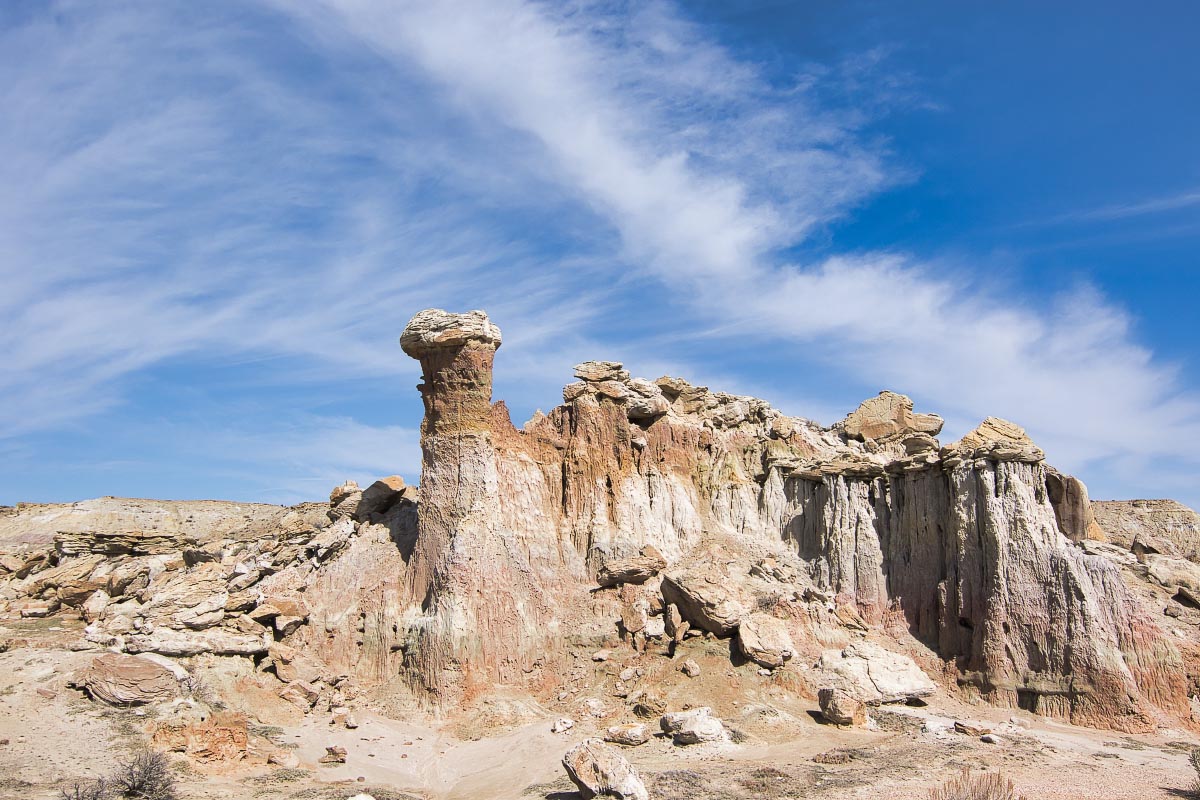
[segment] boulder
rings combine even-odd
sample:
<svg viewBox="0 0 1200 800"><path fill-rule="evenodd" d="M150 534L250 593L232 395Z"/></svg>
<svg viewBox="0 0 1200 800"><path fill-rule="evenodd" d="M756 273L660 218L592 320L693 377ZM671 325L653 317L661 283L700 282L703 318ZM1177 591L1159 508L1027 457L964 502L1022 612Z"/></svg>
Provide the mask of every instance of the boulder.
<svg viewBox="0 0 1200 800"><path fill-rule="evenodd" d="M60 606L58 600L52 601L32 601L24 603L20 609L20 616L23 618L43 618L49 616L55 612Z"/></svg>
<svg viewBox="0 0 1200 800"><path fill-rule="evenodd" d="M326 753L319 759L319 763L324 764L342 764L346 762L347 758L347 750L343 747L334 745L325 747Z"/></svg>
<svg viewBox="0 0 1200 800"><path fill-rule="evenodd" d="M280 698L287 701L303 712L308 712L316 704L320 697L318 689L312 685L299 680L290 682L277 693Z"/></svg>
<svg viewBox="0 0 1200 800"><path fill-rule="evenodd" d="M857 642L840 651L828 650L823 653L815 667L828 687L840 690L869 705L897 702L933 695L935 688L934 684L911 658L887 650L870 642Z"/></svg>
<svg viewBox="0 0 1200 800"><path fill-rule="evenodd" d="M331 490L329 498L330 506L336 507L350 497L361 492L359 485L354 480L349 480Z"/></svg>
<svg viewBox="0 0 1200 800"><path fill-rule="evenodd" d="M941 455L948 466L953 466L956 460L971 458L983 458L996 461L1039 462L1043 460L1044 454L1027 435L1024 429L1013 423L997 417L987 417L973 430L954 443L942 448Z"/></svg>
<svg viewBox="0 0 1200 800"><path fill-rule="evenodd" d="M765 668L776 669L792 658L795 649L784 621L762 612L755 612L746 616L739 625L737 641L740 650L745 657Z"/></svg>
<svg viewBox="0 0 1200 800"><path fill-rule="evenodd" d="M866 724L866 707L864 703L855 697L840 689L827 687L819 690L818 695L819 706L821 715L830 723L841 726L860 726Z"/></svg>
<svg viewBox="0 0 1200 800"><path fill-rule="evenodd" d="M644 723L630 723L609 727L606 731L604 737L605 741L627 746L636 746L646 743L651 737L650 728Z"/></svg>
<svg viewBox="0 0 1200 800"><path fill-rule="evenodd" d="M1046 469L1046 485L1048 494L1059 528L1068 539L1077 542L1088 540L1105 541L1104 533L1096 521L1085 484L1073 476L1063 474L1051 468Z"/></svg>
<svg viewBox="0 0 1200 800"><path fill-rule="evenodd" d="M414 358L474 343L491 344L495 350L502 342L501 330L490 321L486 313L478 310L461 313L453 313L438 309L427 309L414 314L401 334L400 343L404 352Z"/></svg>
<svg viewBox="0 0 1200 800"><path fill-rule="evenodd" d="M79 607L96 590L105 588L105 581L91 577L93 572L105 560L103 555L85 555L78 557L64 557L58 565L37 574L24 588L24 592L32 597L49 598L51 589L55 599L63 606Z"/></svg>
<svg viewBox="0 0 1200 800"><path fill-rule="evenodd" d="M719 636L730 636L749 612L739 596L731 587L728 577L714 571L677 571L664 574L662 588L664 601L677 607L682 618L691 625Z"/></svg>
<svg viewBox="0 0 1200 800"><path fill-rule="evenodd" d="M95 658L90 665L78 673L71 681L71 685L85 690L93 698L112 705L142 704L174 698L179 694L178 682L170 670L147 659L122 654L108 653Z"/></svg>
<svg viewBox="0 0 1200 800"><path fill-rule="evenodd" d="M368 521L373 514L383 514L404 497L406 487L404 479L400 476L394 475L376 481L363 491L353 518L359 521Z"/></svg>
<svg viewBox="0 0 1200 800"><path fill-rule="evenodd" d="M355 532L355 523L353 517L347 516L334 522L307 543L306 548L306 554L320 562L324 562L339 554L348 547L351 538Z"/></svg>
<svg viewBox="0 0 1200 800"><path fill-rule="evenodd" d="M644 379L632 379L625 384L630 391L626 403L626 414L628 419L635 422L643 422L655 419L669 412L670 404L659 387L653 383Z"/></svg>
<svg viewBox="0 0 1200 800"><path fill-rule="evenodd" d="M640 718L649 719L661 716L667 708L666 700L659 694L651 690L640 690L629 696L628 701L632 707L634 714Z"/></svg>
<svg viewBox="0 0 1200 800"><path fill-rule="evenodd" d="M1194 606L1200 606L1200 566L1189 560L1159 555L1147 554L1142 557L1149 575L1154 581L1175 594L1177 599Z"/></svg>
<svg viewBox="0 0 1200 800"><path fill-rule="evenodd" d="M103 590L97 590L81 605L80 610L82 618L89 623L97 620L107 607L111 599L109 595Z"/></svg>
<svg viewBox="0 0 1200 800"><path fill-rule="evenodd" d="M188 570L162 572L141 594L145 602L140 613L158 626L171 628L200 630L218 625L223 620L229 595L224 573L225 569L220 563L203 562Z"/></svg>
<svg viewBox="0 0 1200 800"><path fill-rule="evenodd" d="M630 376L629 372L623 369L623 365L619 362L601 361L590 361L574 366L574 376L584 381L597 383L607 381L627 381Z"/></svg>
<svg viewBox="0 0 1200 800"><path fill-rule="evenodd" d="M683 618L678 606L672 603L666 605L663 615L664 627L665 634L670 637L674 645L682 642L691 625Z"/></svg>
<svg viewBox="0 0 1200 800"><path fill-rule="evenodd" d="M697 662L689 658L682 663L680 669L688 678L695 678L701 676L701 669Z"/></svg>
<svg viewBox="0 0 1200 800"><path fill-rule="evenodd" d="M609 587L627 583L642 584L656 575L667 566L666 560L658 550L649 544L642 548L638 556L622 559L616 559L606 562L600 570L597 581L601 587Z"/></svg>
<svg viewBox="0 0 1200 800"><path fill-rule="evenodd" d="M711 709L707 707L700 707L690 710L665 714L660 718L660 725L663 732L671 736L676 745L685 745L722 741L728 737L720 719L712 715Z"/></svg>
<svg viewBox="0 0 1200 800"><path fill-rule="evenodd" d="M649 800L648 792L636 769L616 750L597 738L589 738L568 750L564 756L562 762L569 778L577 786L582 797L586 800L599 796L619 798L617 800Z"/></svg>

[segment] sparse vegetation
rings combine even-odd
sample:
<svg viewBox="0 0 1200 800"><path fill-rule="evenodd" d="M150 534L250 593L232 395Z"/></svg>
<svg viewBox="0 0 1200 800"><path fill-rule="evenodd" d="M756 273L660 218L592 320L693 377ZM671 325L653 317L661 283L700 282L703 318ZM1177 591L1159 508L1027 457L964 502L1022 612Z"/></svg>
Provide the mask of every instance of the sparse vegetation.
<svg viewBox="0 0 1200 800"><path fill-rule="evenodd" d="M246 779L248 783L265 786L297 782L307 778L311 775L307 770L296 768L279 768L264 774L252 776Z"/></svg>
<svg viewBox="0 0 1200 800"><path fill-rule="evenodd" d="M1190 751L1189 760L1195 775L1190 785L1187 790L1191 797L1200 800L1200 748L1195 748Z"/></svg>
<svg viewBox="0 0 1200 800"><path fill-rule="evenodd" d="M1017 793L1014 784L998 773L988 773L972 774L969 768L965 768L957 777L929 792L928 800L1028 800Z"/></svg>
<svg viewBox="0 0 1200 800"><path fill-rule="evenodd" d="M170 768L170 763L165 753L147 749L134 754L129 760L121 762L115 774L111 779L111 784L119 795L132 800L177 800L175 780Z"/></svg>
<svg viewBox="0 0 1200 800"><path fill-rule="evenodd" d="M129 760L120 762L117 769L110 778L93 781L76 781L68 788L60 791L60 800L112 800L117 797L126 800L178 800L174 777L172 773L170 761L165 753L144 749L134 754Z"/></svg>
<svg viewBox="0 0 1200 800"><path fill-rule="evenodd" d="M107 800L112 796L107 783L104 779L92 782L75 781L70 788L61 790L60 795L61 800Z"/></svg>

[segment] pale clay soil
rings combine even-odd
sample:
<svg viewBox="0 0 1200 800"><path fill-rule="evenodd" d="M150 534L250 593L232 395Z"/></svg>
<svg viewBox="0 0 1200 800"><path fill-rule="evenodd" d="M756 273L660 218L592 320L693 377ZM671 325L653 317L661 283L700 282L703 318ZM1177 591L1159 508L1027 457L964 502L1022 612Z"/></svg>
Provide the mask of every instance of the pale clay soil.
<svg viewBox="0 0 1200 800"><path fill-rule="evenodd" d="M879 730L841 729L820 723L804 710L815 708L813 701L796 698L752 672L723 671L717 654L699 653L708 678L689 685L739 734L740 743L676 748L664 737L623 752L640 770L654 798L669 800L760 798L774 800L789 798L923 800L930 788L964 768L1002 770L1029 800L1149 800L1184 797L1193 776L1188 760L1189 747L1198 742L1190 732L1163 729L1152 735L1127 735L1070 726L1026 714L961 703L941 692L927 708L889 707L873 713ZM257 729L276 744L297 750L302 769L285 770L262 763L272 746L260 736L252 739L250 757L236 765L196 765L177 755L182 798L238 798L347 798L364 791L379 799L413 797L431 800L573 800L577 797L559 762L563 752L573 743L623 719L590 720L569 712L570 701L559 708L550 703L522 724L472 740L451 734L449 726L400 721L363 709L357 730L330 726L327 714L312 713L296 724ZM74 779L98 777L110 771L122 754L145 742L155 711L108 708L65 686L68 675L96 654L65 651L71 632L46 625L2 632L27 638L0 655L0 742L0 799L51 800ZM956 720L993 728L1003 740L999 745L944 729ZM316 764L329 744L347 749L347 764L333 766ZM576 728L564 734L550 733L551 721L565 714L576 718ZM846 753L847 764L819 764L812 757L834 751ZM714 694L714 686L736 687L737 691Z"/></svg>

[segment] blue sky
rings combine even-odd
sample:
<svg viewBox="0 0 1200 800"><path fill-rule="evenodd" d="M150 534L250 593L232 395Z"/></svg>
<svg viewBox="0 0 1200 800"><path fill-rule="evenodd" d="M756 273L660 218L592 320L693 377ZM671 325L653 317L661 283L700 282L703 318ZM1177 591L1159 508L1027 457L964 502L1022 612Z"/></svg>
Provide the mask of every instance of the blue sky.
<svg viewBox="0 0 1200 800"><path fill-rule="evenodd" d="M341 479L419 474L417 368L395 344L405 321L420 308L486 309L506 335L497 360L496 391L519 421L557 403L577 361L610 357L649 377L670 373L723 390L761 396L787 412L831 423L884 387L946 417L949 440L992 413L1025 425L1055 464L1086 479L1095 497L1169 496L1200 505L1200 362L1195 306L1200 293L1200 55L1196 4L884 2L541 3L510 0L422 3L345 0L58 2L8 0L0 15L0 343L0 504L116 495L291 502L322 497Z"/></svg>

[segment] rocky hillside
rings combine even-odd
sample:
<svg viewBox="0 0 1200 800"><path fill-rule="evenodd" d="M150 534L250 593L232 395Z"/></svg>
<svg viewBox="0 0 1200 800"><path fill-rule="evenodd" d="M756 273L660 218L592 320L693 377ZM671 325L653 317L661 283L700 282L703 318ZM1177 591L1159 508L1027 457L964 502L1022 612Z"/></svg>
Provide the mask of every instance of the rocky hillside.
<svg viewBox="0 0 1200 800"><path fill-rule="evenodd" d="M559 406L518 428L491 395L493 361L502 333L481 311L460 315L432 310L414 316L400 342L423 367L423 461L420 493L397 478L335 488L329 502L287 508L245 504L102 499L67 505L24 505L0 511L0 613L8 618L81 618L87 624L73 650L239 661L243 698L242 712L261 720L280 704L304 715L326 710L345 720L361 707L420 709L449 719L495 706L496 697L565 711L618 700L633 719L705 703L691 684L690 643L727 641L730 665L749 664L792 698L848 725L864 721L863 708L945 694L1095 727L1132 731L1195 724L1191 699L1200 684L1200 574L1196 514L1168 502L1091 503L1082 483L1047 466L1043 452L1013 423L990 417L957 442L939 442L942 420L890 391L869 399L832 427L784 415L762 400L716 392L678 378L636 379L614 361L579 364ZM97 696L111 680L84 676L80 684ZM714 729L700 717L679 722L680 729Z"/></svg>

